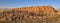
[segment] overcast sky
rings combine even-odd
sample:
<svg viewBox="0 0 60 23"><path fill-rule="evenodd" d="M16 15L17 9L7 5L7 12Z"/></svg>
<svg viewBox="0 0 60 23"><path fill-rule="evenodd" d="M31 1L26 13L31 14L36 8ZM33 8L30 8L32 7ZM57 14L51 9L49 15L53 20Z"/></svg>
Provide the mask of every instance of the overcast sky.
<svg viewBox="0 0 60 23"><path fill-rule="evenodd" d="M15 8L20 7L31 6L37 6L46 5L50 5L57 9L59 9L60 7L60 0L0 0L0 7L7 8Z"/></svg>

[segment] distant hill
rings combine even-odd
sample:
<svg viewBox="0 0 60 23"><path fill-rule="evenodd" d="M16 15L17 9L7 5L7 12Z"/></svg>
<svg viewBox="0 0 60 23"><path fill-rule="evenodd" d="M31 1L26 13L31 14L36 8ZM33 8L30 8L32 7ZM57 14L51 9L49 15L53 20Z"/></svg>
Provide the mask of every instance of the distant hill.
<svg viewBox="0 0 60 23"><path fill-rule="evenodd" d="M52 6L30 6L32 7L28 7L18 8L11 9L17 11L23 10L21 11L24 11L33 12L37 14L41 12L45 13L46 14L54 15L56 11Z"/></svg>
<svg viewBox="0 0 60 23"><path fill-rule="evenodd" d="M12 21L12 22L15 21L19 23L20 22L21 23L21 21L24 23L27 21L28 22L28 21L32 21L33 23L34 21L31 20L36 20L37 19L38 20L42 19L43 22L43 19L46 19L46 20L50 18L52 18L58 16L56 13L57 11L52 6L31 6L31 7L23 7L23 8L12 8L12 9L7 9L7 10L5 9L5 10L0 10L0 20L1 22L5 22L5 21L9 23L8 21ZM48 18L46 19L46 18ZM39 22L39 21L38 21ZM45 22L45 21L44 22ZM47 21L46 22L47 22Z"/></svg>

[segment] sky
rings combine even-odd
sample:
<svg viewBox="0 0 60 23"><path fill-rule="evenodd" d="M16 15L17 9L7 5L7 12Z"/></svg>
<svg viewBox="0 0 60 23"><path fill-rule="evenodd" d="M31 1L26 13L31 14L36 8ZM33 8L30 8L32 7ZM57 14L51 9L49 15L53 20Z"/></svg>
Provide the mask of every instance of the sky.
<svg viewBox="0 0 60 23"><path fill-rule="evenodd" d="M32 6L45 6L50 5L56 9L60 9L60 0L0 0L0 7L5 8L16 8L21 7Z"/></svg>

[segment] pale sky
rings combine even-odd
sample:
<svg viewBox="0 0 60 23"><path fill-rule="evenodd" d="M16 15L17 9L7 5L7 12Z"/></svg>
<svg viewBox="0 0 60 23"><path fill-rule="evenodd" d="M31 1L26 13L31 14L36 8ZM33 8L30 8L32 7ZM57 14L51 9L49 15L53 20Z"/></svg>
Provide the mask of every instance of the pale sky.
<svg viewBox="0 0 60 23"><path fill-rule="evenodd" d="M0 7L5 8L15 8L28 6L37 6L46 5L50 5L54 7L55 9L59 9L60 7L60 0L0 0Z"/></svg>

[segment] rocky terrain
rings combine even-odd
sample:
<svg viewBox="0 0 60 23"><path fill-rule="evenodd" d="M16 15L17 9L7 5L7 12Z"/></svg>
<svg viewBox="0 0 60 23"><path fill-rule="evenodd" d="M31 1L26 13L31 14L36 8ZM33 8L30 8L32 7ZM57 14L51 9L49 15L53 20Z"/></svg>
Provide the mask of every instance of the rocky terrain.
<svg viewBox="0 0 60 23"><path fill-rule="evenodd" d="M10 9L0 10L0 23L59 23L60 17L59 12L55 10L52 6L32 6L30 7L17 8L14 8Z"/></svg>

